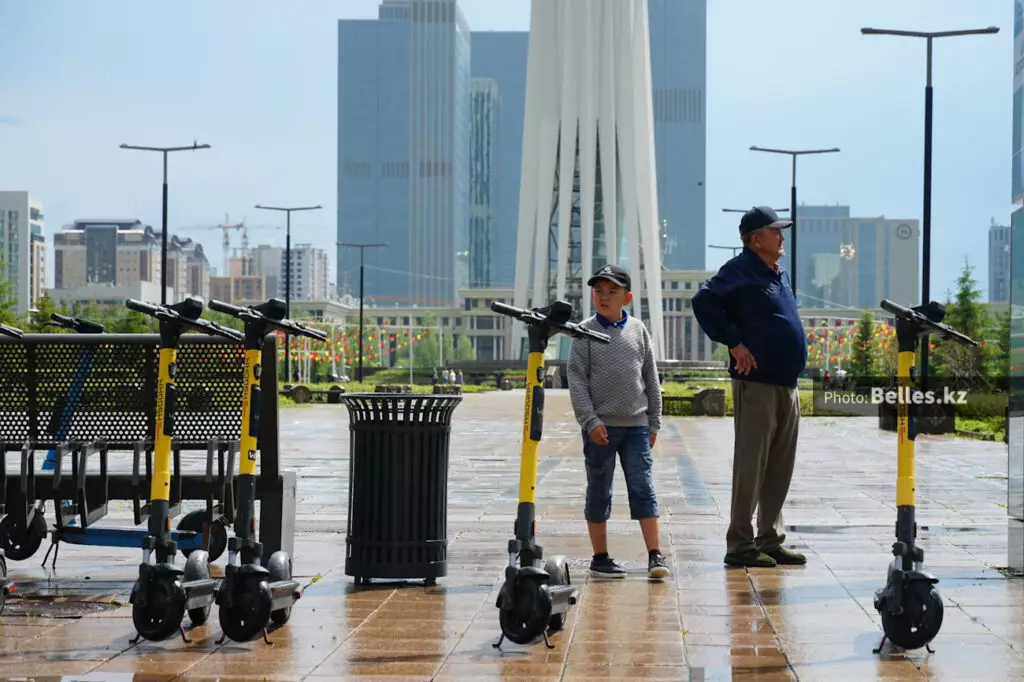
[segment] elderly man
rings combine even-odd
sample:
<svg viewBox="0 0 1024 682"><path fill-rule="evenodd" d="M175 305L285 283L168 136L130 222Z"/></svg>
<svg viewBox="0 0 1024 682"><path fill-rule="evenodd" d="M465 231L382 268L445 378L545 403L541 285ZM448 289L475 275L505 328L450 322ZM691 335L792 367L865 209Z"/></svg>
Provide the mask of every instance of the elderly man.
<svg viewBox="0 0 1024 682"><path fill-rule="evenodd" d="M730 528L727 532L725 563L732 566L761 567L807 563L804 556L785 549L781 512L788 493L794 467L800 412L797 378L806 365L806 340L788 274L777 262L783 254L784 232L793 222L780 219L772 208L758 206L745 213L738 227L744 250L726 263L693 297L692 306L696 319L709 338L729 347L733 397L735 434ZM757 507L757 536L753 531L751 519Z"/></svg>

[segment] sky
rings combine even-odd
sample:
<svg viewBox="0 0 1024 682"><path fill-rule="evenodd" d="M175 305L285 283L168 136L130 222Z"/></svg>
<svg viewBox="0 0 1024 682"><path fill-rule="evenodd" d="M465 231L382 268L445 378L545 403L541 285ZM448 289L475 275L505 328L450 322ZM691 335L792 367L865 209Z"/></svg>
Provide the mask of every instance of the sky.
<svg viewBox="0 0 1024 682"><path fill-rule="evenodd" d="M254 209L254 205L322 205L324 210L293 214L291 243L314 243L333 257L336 237L337 19L376 18L378 0L308 0L286 3L267 0L166 0L143 3L123 0L0 0L0 190L27 190L43 202L48 236L78 218L137 218L160 229L162 172L160 154L119 149L121 143L158 146L210 143L211 149L169 155L169 220L171 232L202 241L213 266L222 267L221 232L212 225L247 220L251 243L284 244L283 215ZM751 145L789 149L839 147L841 153L806 157L797 162L800 203L849 205L854 216L922 218L925 43L918 39L860 35L861 26L922 30L1000 27L999 34L936 41L933 64L934 104L932 298L944 298L967 259L983 292L987 292L987 235L990 222L1010 223L1013 65L1013 0L777 0L708 0L707 73L707 244L738 244L737 216L720 210L762 204L789 206L790 158L749 151ZM459 0L472 30L529 30L529 0ZM706 268L716 270L732 253L708 248ZM231 231L232 247L240 245L240 233ZM47 275L52 285L52 246Z"/></svg>

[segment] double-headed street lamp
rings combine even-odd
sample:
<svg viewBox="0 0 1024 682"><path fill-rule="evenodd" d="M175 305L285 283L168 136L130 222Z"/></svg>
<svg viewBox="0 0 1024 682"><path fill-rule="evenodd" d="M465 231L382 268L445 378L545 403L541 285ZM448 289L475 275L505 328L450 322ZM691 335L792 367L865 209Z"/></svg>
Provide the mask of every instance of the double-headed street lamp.
<svg viewBox="0 0 1024 682"><path fill-rule="evenodd" d="M366 248L383 247L389 246L388 242L378 243L358 243L336 242L337 246L358 248L360 252L359 315L359 347L358 370L358 381L362 383L363 377L363 330L364 288L364 252Z"/></svg>
<svg viewBox="0 0 1024 682"><path fill-rule="evenodd" d="M929 284L930 280L931 222L932 129L933 115L932 56L933 39L999 33L999 27L991 26L986 28L931 32L884 29L866 27L861 29L862 35L886 35L927 39L924 124L925 131L924 152L922 233L923 237L922 272L922 303L927 304L930 300ZM922 378L925 382L928 375L929 341L925 335L921 340L922 368Z"/></svg>
<svg viewBox="0 0 1024 682"><path fill-rule="evenodd" d="M210 144L199 144L195 141L192 146L170 147L159 147L137 146L125 144L121 144L120 148L124 149L159 152L163 153L163 181L162 204L162 218L161 277L161 305L166 305L166 292L168 277L168 256L167 252L168 246L168 192L167 169L167 156L168 152L210 149Z"/></svg>
<svg viewBox="0 0 1024 682"><path fill-rule="evenodd" d="M755 151L790 155L792 159L792 173L790 218L793 223L791 238L791 270L790 274L793 293L795 299L797 292L797 273L798 269L797 252L797 199L796 176L796 162L798 156L812 154L835 153L841 150L837 147L822 149L796 150L788 150L765 148L755 146L750 146L750 150Z"/></svg>
<svg viewBox="0 0 1024 682"><path fill-rule="evenodd" d="M319 205L304 207L279 207L256 205L256 209L282 211L287 213L286 232L285 273L285 289L286 317L290 318L290 269L291 264L290 257L290 217L292 212L296 211L317 210L323 207ZM289 336L286 330L285 335L285 361L284 365L285 381L291 381L290 370L290 353Z"/></svg>

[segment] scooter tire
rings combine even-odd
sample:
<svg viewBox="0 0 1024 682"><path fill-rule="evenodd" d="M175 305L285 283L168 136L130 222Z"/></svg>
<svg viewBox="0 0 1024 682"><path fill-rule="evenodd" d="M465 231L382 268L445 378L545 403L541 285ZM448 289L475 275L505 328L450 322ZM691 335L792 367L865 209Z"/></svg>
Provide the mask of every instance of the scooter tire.
<svg viewBox="0 0 1024 682"><path fill-rule="evenodd" d="M13 518L9 515L0 520L0 548L12 561L23 561L32 557L39 548L47 533L47 527L46 522L42 515L37 513L29 524L27 528L18 528Z"/></svg>
<svg viewBox="0 0 1024 682"><path fill-rule="evenodd" d="M291 558L285 551L277 551L272 554L267 565L271 582L285 581L292 579L292 563ZM270 612L270 620L277 625L284 625L289 621L292 609L291 606Z"/></svg>
<svg viewBox="0 0 1024 682"><path fill-rule="evenodd" d="M132 613L133 623L138 633L144 638L150 641L162 641L177 633L184 617L185 609L185 596L175 576L165 576L142 584L136 583L136 593L141 589L149 589L143 604L139 599L134 600Z"/></svg>
<svg viewBox="0 0 1024 682"><path fill-rule="evenodd" d="M531 643L543 634L550 619L550 596L541 580L536 576L519 576L513 588L512 603L503 603L499 610L499 622L503 635L515 644L523 645Z"/></svg>
<svg viewBox="0 0 1024 682"><path fill-rule="evenodd" d="M265 629L270 619L272 604L272 597L266 581L262 576L252 576L236 582L230 606L222 604L218 610L219 624L224 634L230 639L236 642L248 642Z"/></svg>
<svg viewBox="0 0 1024 682"><path fill-rule="evenodd" d="M197 550L190 553L184 568L183 581L187 582L210 578L210 574L208 554L202 550ZM201 607L189 609L187 612L192 626L201 626L207 622L212 609L212 603Z"/></svg>
<svg viewBox="0 0 1024 682"><path fill-rule="evenodd" d="M565 556L557 555L548 559L544 566L544 570L549 574L550 578L548 584L552 586L563 585L571 585L571 580L568 565ZM553 614L550 619L548 625L551 630L560 630L564 627L566 614Z"/></svg>
<svg viewBox="0 0 1024 682"><path fill-rule="evenodd" d="M908 651L922 648L934 639L941 627L944 613L942 598L930 582L916 581L906 585L903 590L902 613L896 616L885 609L881 614L883 631L890 641L901 648Z"/></svg>

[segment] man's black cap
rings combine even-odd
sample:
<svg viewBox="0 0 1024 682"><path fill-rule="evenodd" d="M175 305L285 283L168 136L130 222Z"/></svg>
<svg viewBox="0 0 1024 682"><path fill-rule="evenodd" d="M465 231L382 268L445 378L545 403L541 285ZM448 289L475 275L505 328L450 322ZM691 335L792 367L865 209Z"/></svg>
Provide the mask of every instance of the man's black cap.
<svg viewBox="0 0 1024 682"><path fill-rule="evenodd" d="M607 264L597 271L588 281L588 286L593 286L596 281L600 279L605 279L625 288L627 291L631 289L631 280L630 276L626 270L620 266L613 264Z"/></svg>
<svg viewBox="0 0 1024 682"><path fill-rule="evenodd" d="M765 206L757 206L752 208L743 215L739 227L739 231L741 236L765 227L782 228L788 228L793 225L793 221L780 219L776 212L772 208Z"/></svg>

